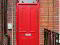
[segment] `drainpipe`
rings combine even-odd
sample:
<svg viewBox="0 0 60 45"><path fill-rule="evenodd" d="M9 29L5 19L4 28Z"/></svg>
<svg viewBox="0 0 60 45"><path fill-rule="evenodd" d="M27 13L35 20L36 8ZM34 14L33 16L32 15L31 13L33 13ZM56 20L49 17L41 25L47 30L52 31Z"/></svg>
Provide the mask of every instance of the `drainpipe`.
<svg viewBox="0 0 60 45"><path fill-rule="evenodd" d="M59 35L60 33L60 0L59 1ZM59 44L60 42L60 34L59 36Z"/></svg>
<svg viewBox="0 0 60 45"><path fill-rule="evenodd" d="M4 27L3 32L4 32L3 37L4 35L4 42L3 40L4 45L8 45L8 38L7 27L7 0L3 0L3 7L4 5L3 9L4 13L3 14L3 23Z"/></svg>
<svg viewBox="0 0 60 45"><path fill-rule="evenodd" d="M13 45L13 10L14 4L13 6L14 2L12 2L12 45Z"/></svg>

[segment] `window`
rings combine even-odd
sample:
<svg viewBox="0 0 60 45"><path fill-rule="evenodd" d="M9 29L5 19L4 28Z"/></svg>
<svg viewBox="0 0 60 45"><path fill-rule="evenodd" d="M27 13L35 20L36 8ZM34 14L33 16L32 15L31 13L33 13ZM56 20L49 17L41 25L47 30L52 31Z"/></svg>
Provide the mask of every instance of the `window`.
<svg viewBox="0 0 60 45"><path fill-rule="evenodd" d="M44 29L44 45L48 45L49 39L48 40L49 36L49 32L48 29Z"/></svg>
<svg viewBox="0 0 60 45"><path fill-rule="evenodd" d="M47 30L49 29L44 29L44 45L59 45L59 34L55 32L51 31Z"/></svg>
<svg viewBox="0 0 60 45"><path fill-rule="evenodd" d="M56 33L56 45L59 45L59 35L60 34Z"/></svg>
<svg viewBox="0 0 60 45"><path fill-rule="evenodd" d="M48 45L48 32L45 31L44 34L44 45Z"/></svg>
<svg viewBox="0 0 60 45"><path fill-rule="evenodd" d="M19 0L19 3L37 3L37 1L35 0Z"/></svg>
<svg viewBox="0 0 60 45"><path fill-rule="evenodd" d="M59 44L60 42L60 33L59 35Z"/></svg>

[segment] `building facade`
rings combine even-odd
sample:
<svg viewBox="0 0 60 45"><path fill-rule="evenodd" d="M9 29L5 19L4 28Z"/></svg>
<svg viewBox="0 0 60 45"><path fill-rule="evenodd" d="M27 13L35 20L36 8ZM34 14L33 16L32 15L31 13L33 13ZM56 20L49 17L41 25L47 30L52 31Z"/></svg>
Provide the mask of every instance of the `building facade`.
<svg viewBox="0 0 60 45"><path fill-rule="evenodd" d="M40 45L45 45L44 42L44 34L45 30L52 32L59 33L59 12L58 14L59 6L59 0L39 0L40 2ZM10 41L9 44L11 45L13 45L11 44L16 45L16 3L19 1L15 0L6 0L7 2L7 13L6 11L7 15L5 14L7 16L6 19L7 17L7 22L6 22L8 26L9 23L13 25L13 28L11 29L7 29L8 38L9 36L10 38L9 37ZM4 18L4 13L5 12L1 11L2 10L4 9L1 9L1 6L0 9L1 13L0 14L0 19L1 17L0 22L0 32L3 32L2 30L5 30L3 29L4 27L5 26L1 26L5 24L1 22L3 22L2 19ZM0 33L1 37L0 35L1 38L5 36L2 36L5 34L1 33ZM1 4L0 2L0 5L4 2L4 0L3 1ZM13 37L12 34L12 30L13 32ZM8 42L7 39L6 41ZM3 14L3 18L2 17ZM0 41L1 43L1 39ZM51 45L53 45L52 43ZM2 0L0 1L1 2ZM6 26L6 28L7 28L7 27ZM13 39L13 40L12 41L12 39ZM4 41L3 42L4 44Z"/></svg>

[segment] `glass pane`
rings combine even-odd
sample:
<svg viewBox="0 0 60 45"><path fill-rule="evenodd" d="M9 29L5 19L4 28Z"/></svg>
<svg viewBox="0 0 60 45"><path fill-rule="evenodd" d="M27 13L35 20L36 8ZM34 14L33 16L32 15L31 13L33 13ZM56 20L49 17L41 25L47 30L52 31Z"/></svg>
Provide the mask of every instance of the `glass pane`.
<svg viewBox="0 0 60 45"><path fill-rule="evenodd" d="M36 3L36 0L19 0L19 3Z"/></svg>
<svg viewBox="0 0 60 45"><path fill-rule="evenodd" d="M59 44L60 42L60 33L59 35Z"/></svg>
<svg viewBox="0 0 60 45"><path fill-rule="evenodd" d="M56 33L56 39L59 39L59 35L60 34Z"/></svg>
<svg viewBox="0 0 60 45"><path fill-rule="evenodd" d="M28 3L33 3L33 0L28 0Z"/></svg>
<svg viewBox="0 0 60 45"><path fill-rule="evenodd" d="M59 43L59 35L60 34L56 33L56 45L60 44Z"/></svg>
<svg viewBox="0 0 60 45"><path fill-rule="evenodd" d="M60 40L56 39L56 42L59 43L59 41Z"/></svg>
<svg viewBox="0 0 60 45"><path fill-rule="evenodd" d="M60 39L59 42L60 44Z"/></svg>

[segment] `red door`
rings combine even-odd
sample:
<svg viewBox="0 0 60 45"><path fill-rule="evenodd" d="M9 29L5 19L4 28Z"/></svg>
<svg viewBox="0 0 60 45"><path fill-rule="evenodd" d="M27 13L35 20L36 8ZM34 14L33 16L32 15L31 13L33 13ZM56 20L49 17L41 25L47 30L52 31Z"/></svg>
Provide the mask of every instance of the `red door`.
<svg viewBox="0 0 60 45"><path fill-rule="evenodd" d="M40 31L39 26L39 5L37 4L17 4L16 13L16 45L39 45L39 29Z"/></svg>

